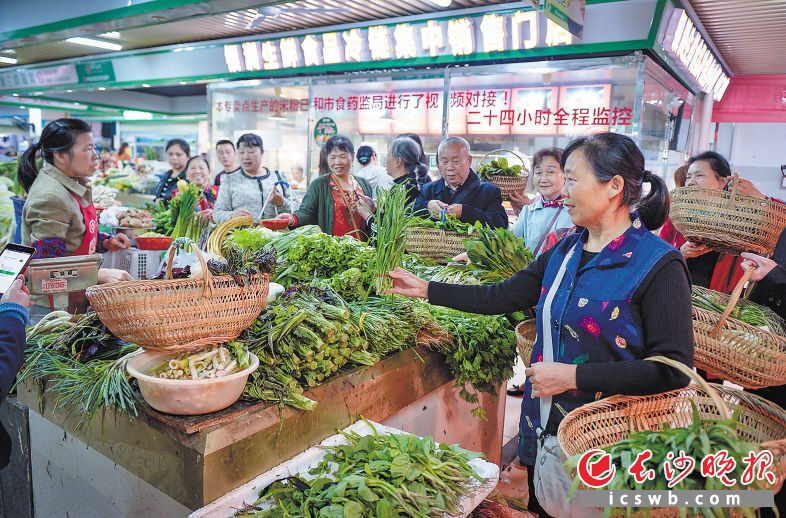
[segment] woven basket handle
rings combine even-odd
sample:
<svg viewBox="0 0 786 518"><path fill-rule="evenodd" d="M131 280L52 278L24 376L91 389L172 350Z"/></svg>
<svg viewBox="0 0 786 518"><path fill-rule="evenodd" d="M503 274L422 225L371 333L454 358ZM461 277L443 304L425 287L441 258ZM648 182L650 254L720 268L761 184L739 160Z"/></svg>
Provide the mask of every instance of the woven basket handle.
<svg viewBox="0 0 786 518"><path fill-rule="evenodd" d="M663 356L654 356L645 358L646 360L661 363L669 366L679 371L687 376L695 383L706 393L710 396L720 413L724 419L730 419L732 414L727 405L719 395L715 389L711 386L692 369L682 363Z"/></svg>
<svg viewBox="0 0 786 518"><path fill-rule="evenodd" d="M177 251L181 246L190 245L192 249L197 257L201 267L200 273L192 278L197 279L204 278L205 284L203 296L212 296L212 275L209 271L206 262L202 253L198 246L190 238L182 237L174 240L170 247L170 251L167 263L166 274L166 279L169 280L173 279L172 273L173 261Z"/></svg>
<svg viewBox="0 0 786 518"><path fill-rule="evenodd" d="M521 176L526 176L529 174L529 170L527 170L525 161L520 155L515 152L511 150L505 149L495 149L487 153L480 159L479 164L481 164L491 155L498 152L505 152L509 153L517 158L521 161L522 165L522 170L527 174Z"/></svg>
<svg viewBox="0 0 786 518"><path fill-rule="evenodd" d="M736 197L740 179L739 172L735 171L730 181L731 185L729 204L729 207L733 207L735 203Z"/></svg>
<svg viewBox="0 0 786 518"><path fill-rule="evenodd" d="M728 303L723 313L713 329L708 336L715 339L723 328L727 319L730 315L739 300L745 285L755 270L755 268L751 268L745 272L738 282L730 296Z"/></svg>

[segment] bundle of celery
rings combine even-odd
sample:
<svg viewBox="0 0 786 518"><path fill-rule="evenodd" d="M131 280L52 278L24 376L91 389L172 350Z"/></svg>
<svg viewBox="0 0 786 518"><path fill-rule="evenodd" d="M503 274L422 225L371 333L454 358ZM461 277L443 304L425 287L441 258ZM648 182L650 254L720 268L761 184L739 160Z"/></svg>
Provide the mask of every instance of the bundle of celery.
<svg viewBox="0 0 786 518"><path fill-rule="evenodd" d="M739 300L729 316L753 326L767 330L779 335L785 335L784 328L786 327L782 318L769 308L744 300ZM727 296L705 288L693 286L691 297L693 306L721 315L725 312Z"/></svg>
<svg viewBox="0 0 786 518"><path fill-rule="evenodd" d="M458 514L460 498L468 492L473 480L482 480L468 462L483 455L462 449L457 446L437 445L431 437L422 438L406 434L379 435L369 422L374 433L368 436L361 436L354 432L341 432L350 444L326 447L328 452L316 467L310 470L308 479L297 476L275 482L261 491L257 502L239 511L235 516L260 518L293 516L310 517L362 518L367 517L388 518L401 517L426 518Z"/></svg>
<svg viewBox="0 0 786 518"><path fill-rule="evenodd" d="M48 388L57 394L57 405L70 407L70 412L78 412L81 416L78 427L88 425L100 409L113 408L133 416L137 415L136 402L138 395L125 368L127 361L141 350L137 345L126 343L112 335L100 321L96 313L89 313L83 316L71 315L64 312L53 312L46 316L35 326L28 330L24 366L18 377L17 384L29 381L41 384L49 380Z"/></svg>
<svg viewBox="0 0 786 518"><path fill-rule="evenodd" d="M350 311L342 299L331 290L325 290L312 286L302 286L291 289L268 307L252 326L240 338L257 357L263 365L275 366L279 393L292 397L291 393L298 393L298 387L304 386L313 387L332 376L349 363L364 365L374 365L380 358L368 351L368 342L361 334L361 330L352 320ZM247 398L269 400L266 396L270 381L265 373L248 384L244 393ZM273 400L289 404L283 396Z"/></svg>
<svg viewBox="0 0 786 518"><path fill-rule="evenodd" d="M408 189L403 185L394 185L389 191L381 191L378 197L378 205L374 220L376 231L373 243L375 250L375 262L372 269L375 275L375 288L378 295L383 295L393 286L388 273L401 266L405 254L406 236L406 230L411 225L412 208L408 201Z"/></svg>
<svg viewBox="0 0 786 518"><path fill-rule="evenodd" d="M188 237L198 244L200 243L204 232L206 231L209 225L209 221L195 210L202 196L202 192L197 185L189 183L184 180L179 180L177 184L178 192L172 199L169 204L172 219L175 223L171 235L172 238L184 237Z"/></svg>

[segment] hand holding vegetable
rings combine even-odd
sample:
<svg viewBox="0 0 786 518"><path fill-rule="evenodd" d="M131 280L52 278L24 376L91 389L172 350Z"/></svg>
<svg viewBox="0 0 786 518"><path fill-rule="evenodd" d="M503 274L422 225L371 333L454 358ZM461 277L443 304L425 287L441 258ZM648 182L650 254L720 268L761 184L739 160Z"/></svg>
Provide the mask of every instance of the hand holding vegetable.
<svg viewBox="0 0 786 518"><path fill-rule="evenodd" d="M462 204L452 204L447 207L447 213L455 215L458 218L460 218L462 214L462 210L463 208Z"/></svg>
<svg viewBox="0 0 786 518"><path fill-rule="evenodd" d="M121 233L109 239L106 239L103 244L105 249L108 251L114 251L123 250L129 248L131 244L130 240L127 235Z"/></svg>
<svg viewBox="0 0 786 518"><path fill-rule="evenodd" d="M402 268L397 268L389 273L393 283L393 287L388 292L388 294L397 294L413 298L419 298L428 299L428 282L421 279Z"/></svg>
<svg viewBox="0 0 786 518"><path fill-rule="evenodd" d="M205 219L209 221L212 221L212 209L207 209L200 211L200 215Z"/></svg>
<svg viewBox="0 0 786 518"><path fill-rule="evenodd" d="M468 264L471 262L469 256L467 252L464 252L452 258L452 261L455 262L459 263Z"/></svg>
<svg viewBox="0 0 786 518"><path fill-rule="evenodd" d="M776 261L751 253L742 253L741 256L745 259L741 264L742 269L746 271L753 269L757 270L751 275L749 280L752 282L757 282L763 280L777 265Z"/></svg>
<svg viewBox="0 0 786 518"><path fill-rule="evenodd" d="M427 208L432 215L439 215L442 211L442 210L448 206L447 204L438 200L432 200L428 202Z"/></svg>
<svg viewBox="0 0 786 518"><path fill-rule="evenodd" d="M703 255L712 251L712 250L709 246L688 241L687 241L681 246L680 251L685 259L690 259L702 256Z"/></svg>
<svg viewBox="0 0 786 518"><path fill-rule="evenodd" d="M560 363L550 363L535 363L529 368L525 369L525 374L529 379L532 385L532 397L543 397L557 395L577 388L576 383L576 365Z"/></svg>
<svg viewBox="0 0 786 518"><path fill-rule="evenodd" d="M25 275L21 274L16 278L7 291L3 294L1 302L12 302L29 308L32 304L29 299L29 290L25 283Z"/></svg>

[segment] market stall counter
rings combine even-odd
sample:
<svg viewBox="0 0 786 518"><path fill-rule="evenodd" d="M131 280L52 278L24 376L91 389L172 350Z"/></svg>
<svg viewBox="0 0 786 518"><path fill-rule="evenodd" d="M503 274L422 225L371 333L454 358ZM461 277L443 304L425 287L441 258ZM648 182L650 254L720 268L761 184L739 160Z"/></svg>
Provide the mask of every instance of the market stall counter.
<svg viewBox="0 0 786 518"><path fill-rule="evenodd" d="M52 392L43 393L36 383L26 383L18 389L18 399L31 409L30 418L34 508L42 516L71 514L81 516L184 516L289 459L363 417L422 436L431 435L440 442L460 444L464 448L484 452L492 463L500 459L505 400L481 394L480 403L487 420L471 416L473 406L461 400L443 356L422 347L399 352L371 366L352 369L309 391L307 396L319 402L313 411L299 411L269 403L240 401L223 411L199 416L172 416L143 405L136 419L109 412L79 430L79 408L56 407Z"/></svg>

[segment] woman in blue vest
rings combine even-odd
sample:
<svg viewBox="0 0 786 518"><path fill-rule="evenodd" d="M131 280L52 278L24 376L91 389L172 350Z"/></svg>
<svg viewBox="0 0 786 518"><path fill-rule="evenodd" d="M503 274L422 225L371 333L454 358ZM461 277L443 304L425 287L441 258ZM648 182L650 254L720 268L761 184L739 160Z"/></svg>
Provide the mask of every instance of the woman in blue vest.
<svg viewBox="0 0 786 518"><path fill-rule="evenodd" d="M692 367L694 351L689 279L686 265L681 253L649 231L661 227L668 213L669 197L664 181L645 170L643 153L629 137L609 132L574 139L565 150L560 164L567 175L564 204L573 221L583 231L568 236L508 280L494 286L463 286L424 281L400 268L390 274L394 281L392 293L428 299L431 303L477 313L492 314L508 313L536 306L537 338L527 376L521 414L519 458L526 465L535 465L534 483L537 500L549 515L560 517L600 516L599 510L580 506L577 498L569 502L566 495L571 483L562 463L556 433L564 414L586 403L614 394L644 395L685 387L689 379L666 365L645 361L648 356L664 355ZM648 196L642 197L642 183L650 183Z"/></svg>

